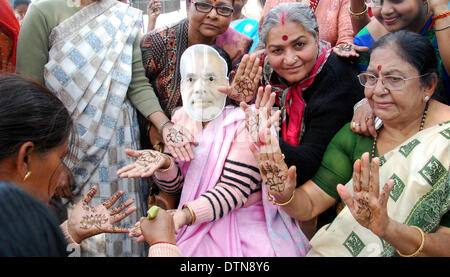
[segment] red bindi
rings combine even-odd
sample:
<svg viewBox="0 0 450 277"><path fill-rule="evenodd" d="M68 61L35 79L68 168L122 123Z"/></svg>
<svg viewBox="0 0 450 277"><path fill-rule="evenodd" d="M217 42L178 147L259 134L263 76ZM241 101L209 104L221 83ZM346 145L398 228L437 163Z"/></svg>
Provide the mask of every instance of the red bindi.
<svg viewBox="0 0 450 277"><path fill-rule="evenodd" d="M377 69L379 70L377 71L381 71L382 67L381 65L378 65Z"/></svg>
<svg viewBox="0 0 450 277"><path fill-rule="evenodd" d="M282 38L283 42L284 41L288 40L288 36L287 35L283 35Z"/></svg>

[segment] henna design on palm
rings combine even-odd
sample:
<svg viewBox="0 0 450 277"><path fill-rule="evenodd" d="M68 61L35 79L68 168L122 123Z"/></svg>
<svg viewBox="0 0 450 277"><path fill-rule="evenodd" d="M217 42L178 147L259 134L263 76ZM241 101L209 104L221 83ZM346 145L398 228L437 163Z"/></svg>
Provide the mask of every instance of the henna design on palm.
<svg viewBox="0 0 450 277"><path fill-rule="evenodd" d="M151 151L143 151L142 155L140 156L136 162L137 163L143 166L147 166L150 164L154 163L154 164L158 163L162 159L160 154L157 154Z"/></svg>
<svg viewBox="0 0 450 277"><path fill-rule="evenodd" d="M172 127L171 127L167 136L167 141L171 143L180 143L184 142L183 138L184 136L181 130L177 130L176 128Z"/></svg>
<svg viewBox="0 0 450 277"><path fill-rule="evenodd" d="M287 177L287 170L286 166L280 165L271 160L267 160L260 163L260 169L265 183L269 188L269 190L279 192L279 193L283 192L285 188L285 184Z"/></svg>
<svg viewBox="0 0 450 277"><path fill-rule="evenodd" d="M97 214L93 215L87 215L83 216L81 221L80 222L80 228L84 229L88 229L94 226L95 227L100 230L102 230L102 225L104 225L108 220L105 214Z"/></svg>
<svg viewBox="0 0 450 277"><path fill-rule="evenodd" d="M232 90L234 91L233 95L234 97L240 99L238 98L246 99L250 96L252 96L254 91L256 90L256 88L253 81L247 76L240 76L236 82L236 90Z"/></svg>

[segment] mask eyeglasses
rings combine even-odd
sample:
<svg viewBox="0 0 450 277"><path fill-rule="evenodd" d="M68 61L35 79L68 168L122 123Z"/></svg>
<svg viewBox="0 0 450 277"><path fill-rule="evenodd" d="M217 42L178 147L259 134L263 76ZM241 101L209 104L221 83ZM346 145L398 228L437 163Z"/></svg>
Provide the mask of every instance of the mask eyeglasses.
<svg viewBox="0 0 450 277"><path fill-rule="evenodd" d="M384 87L391 90L399 90L403 89L406 85L406 81L418 78L423 77L429 74L430 73L427 73L423 75L418 76L409 78L404 78L400 76L392 75L387 75L382 77L378 77L373 74L365 72L358 75L357 76L359 80L360 84L366 88L374 88L377 84L379 79L381 79L381 81Z"/></svg>
<svg viewBox="0 0 450 277"><path fill-rule="evenodd" d="M214 8L216 9L216 13L219 15L226 17L228 17L232 15L234 11L234 9L230 7L226 6L215 6L209 3L205 2L193 2L193 3L195 7L198 12L207 13L208 13Z"/></svg>

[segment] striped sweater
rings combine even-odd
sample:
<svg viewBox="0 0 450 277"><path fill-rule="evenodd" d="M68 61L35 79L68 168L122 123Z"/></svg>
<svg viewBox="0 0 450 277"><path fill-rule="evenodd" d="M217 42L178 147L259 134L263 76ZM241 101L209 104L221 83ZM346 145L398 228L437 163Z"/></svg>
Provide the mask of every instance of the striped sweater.
<svg viewBox="0 0 450 277"><path fill-rule="evenodd" d="M243 121L237 131L229 153L224 165L220 179L214 188L205 192L197 199L191 202L185 204L189 206L195 214L196 219L195 223L207 222L217 220L236 208L247 207L261 199L261 177L255 160L249 148L248 139L248 132ZM154 176L156 182L162 191L171 194L179 193L182 189L184 180L180 169L174 162L168 169L155 172Z"/></svg>

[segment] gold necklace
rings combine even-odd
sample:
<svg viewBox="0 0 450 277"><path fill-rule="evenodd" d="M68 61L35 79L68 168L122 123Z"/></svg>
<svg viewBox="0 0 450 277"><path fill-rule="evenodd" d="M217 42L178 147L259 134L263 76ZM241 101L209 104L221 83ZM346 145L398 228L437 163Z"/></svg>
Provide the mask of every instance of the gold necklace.
<svg viewBox="0 0 450 277"><path fill-rule="evenodd" d="M423 130L424 128L425 121L427 116L428 106L429 108L429 103L427 100L426 105L423 114L421 122L419 129L419 132ZM378 136L374 138L374 140L372 148L370 160L372 160L375 156L375 152L377 141Z"/></svg>

